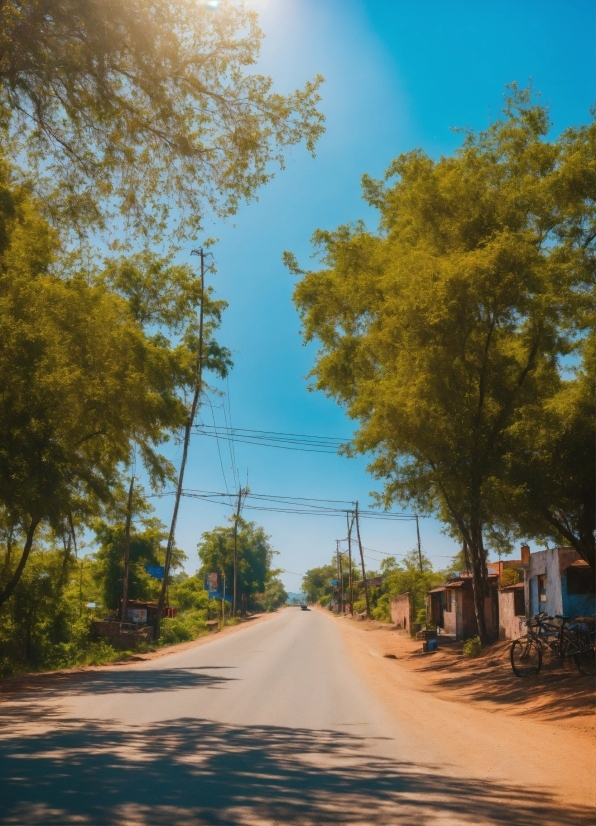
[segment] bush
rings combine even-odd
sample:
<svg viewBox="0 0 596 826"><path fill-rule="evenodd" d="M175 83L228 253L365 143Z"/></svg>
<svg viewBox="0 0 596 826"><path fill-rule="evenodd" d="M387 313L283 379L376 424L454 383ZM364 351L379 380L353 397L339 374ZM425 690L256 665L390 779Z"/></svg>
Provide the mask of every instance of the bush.
<svg viewBox="0 0 596 826"><path fill-rule="evenodd" d="M482 647L481 641L478 635L465 641L463 645L463 655L467 657L472 658L477 657L481 653Z"/></svg>
<svg viewBox="0 0 596 826"><path fill-rule="evenodd" d="M160 641L160 645L170 645L195 639L203 634L207 632L206 620L207 618L205 609L197 611L188 611L180 614L173 618L166 618L162 621Z"/></svg>
<svg viewBox="0 0 596 826"><path fill-rule="evenodd" d="M320 597L318 601L321 606L326 607L330 601L331 597L330 595L325 595L321 597Z"/></svg>
<svg viewBox="0 0 596 826"><path fill-rule="evenodd" d="M371 611L372 618L381 622L391 622L390 598L391 600L390 594L383 594L378 597L376 605Z"/></svg>

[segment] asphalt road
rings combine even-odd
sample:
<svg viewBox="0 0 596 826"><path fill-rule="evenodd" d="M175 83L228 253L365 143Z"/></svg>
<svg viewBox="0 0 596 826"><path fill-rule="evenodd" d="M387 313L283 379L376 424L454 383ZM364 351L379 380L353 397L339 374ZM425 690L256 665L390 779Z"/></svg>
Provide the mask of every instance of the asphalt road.
<svg viewBox="0 0 596 826"><path fill-rule="evenodd" d="M444 756L457 751L458 741L447 743L440 729L436 731L436 753L428 746L429 732L422 750L408 709L388 711L355 669L336 622L318 612L286 609L271 619L194 648L151 661L94 671L52 682L37 691L10 698L0 706L0 822L14 824L210 824L359 824L370 826L389 824L456 826L463 824L569 825L593 823L593 813L579 807L557 808L544 789L516 785L513 777L491 777L485 766L465 766Z"/></svg>

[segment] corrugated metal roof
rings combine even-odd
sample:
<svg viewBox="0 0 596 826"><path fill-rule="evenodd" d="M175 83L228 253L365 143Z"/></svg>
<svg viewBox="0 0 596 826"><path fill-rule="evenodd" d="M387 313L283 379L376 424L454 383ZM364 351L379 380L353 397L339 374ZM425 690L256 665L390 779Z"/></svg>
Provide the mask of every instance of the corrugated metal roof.
<svg viewBox="0 0 596 826"><path fill-rule="evenodd" d="M524 587L524 583L517 583L507 586L505 586L500 589L501 591L518 590L523 590L525 586Z"/></svg>

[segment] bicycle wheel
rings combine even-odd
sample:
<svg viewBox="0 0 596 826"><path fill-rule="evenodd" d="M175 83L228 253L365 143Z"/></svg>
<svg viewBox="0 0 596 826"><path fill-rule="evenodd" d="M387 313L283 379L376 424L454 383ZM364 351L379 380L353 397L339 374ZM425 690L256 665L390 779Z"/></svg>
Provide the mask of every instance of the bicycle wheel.
<svg viewBox="0 0 596 826"><path fill-rule="evenodd" d="M596 649L594 647L584 650L574 655L574 661L576 666L581 673L588 676L594 676L596 673Z"/></svg>
<svg viewBox="0 0 596 826"><path fill-rule="evenodd" d="M510 651L510 657L512 669L516 676L523 677L539 673L542 662L542 651L538 644L532 639L519 638L513 642Z"/></svg>

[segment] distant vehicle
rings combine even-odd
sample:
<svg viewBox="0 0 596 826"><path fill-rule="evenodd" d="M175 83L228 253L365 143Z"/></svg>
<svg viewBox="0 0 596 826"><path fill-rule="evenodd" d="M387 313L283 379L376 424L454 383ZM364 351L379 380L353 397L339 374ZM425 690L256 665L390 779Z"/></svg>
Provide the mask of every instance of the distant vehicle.
<svg viewBox="0 0 596 826"><path fill-rule="evenodd" d="M300 605L301 610L305 611L308 610L308 607L306 603L302 602Z"/></svg>

